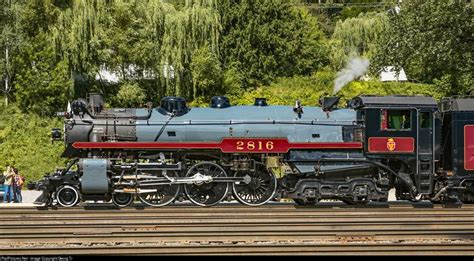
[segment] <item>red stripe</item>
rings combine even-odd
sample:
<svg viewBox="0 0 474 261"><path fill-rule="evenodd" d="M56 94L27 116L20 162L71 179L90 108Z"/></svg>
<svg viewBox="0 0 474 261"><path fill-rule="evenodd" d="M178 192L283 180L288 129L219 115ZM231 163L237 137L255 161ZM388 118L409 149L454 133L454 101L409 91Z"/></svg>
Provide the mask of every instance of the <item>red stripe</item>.
<svg viewBox="0 0 474 261"><path fill-rule="evenodd" d="M75 142L73 145L74 148L79 149L192 149L213 149L218 148L218 143L206 143L184 142L178 142L174 143L170 142Z"/></svg>
<svg viewBox="0 0 474 261"><path fill-rule="evenodd" d="M328 142L326 143L290 143L291 149L342 149L362 149L362 143L358 142Z"/></svg>
<svg viewBox="0 0 474 261"><path fill-rule="evenodd" d="M77 149L219 149L223 152L228 153L285 153L292 149L362 149L362 143L358 142L318 142L296 143L290 143L287 139L275 138L225 138L220 142L136 142L74 142L73 147Z"/></svg>

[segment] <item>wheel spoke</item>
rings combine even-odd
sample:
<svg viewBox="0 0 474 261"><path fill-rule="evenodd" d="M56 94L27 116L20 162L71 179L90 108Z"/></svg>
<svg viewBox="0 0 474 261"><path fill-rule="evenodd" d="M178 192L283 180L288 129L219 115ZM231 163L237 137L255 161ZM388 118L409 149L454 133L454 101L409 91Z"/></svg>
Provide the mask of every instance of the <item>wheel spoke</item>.
<svg viewBox="0 0 474 261"><path fill-rule="evenodd" d="M179 185L172 185L167 184L163 185L159 185L151 187L147 187L147 188L156 190L156 192L140 194L138 196L142 202L150 206L159 207L167 205L171 203L175 200L179 193ZM175 172L170 172L167 176L174 177L178 177L178 174ZM160 173L159 177L164 176Z"/></svg>
<svg viewBox="0 0 474 261"><path fill-rule="evenodd" d="M257 206L262 205L271 200L275 193L277 188L277 182L275 176L267 170L263 164L257 162L257 169L253 172L237 172L234 177L243 177L247 175L250 177L251 181L249 184L239 183L241 184L233 184L234 197L240 202L247 205L253 206Z"/></svg>
<svg viewBox="0 0 474 261"><path fill-rule="evenodd" d="M198 205L203 206L212 206L217 204L223 200L227 194L228 188L228 183L222 183L210 182L212 183L194 184L188 184L184 185L185 193L190 201ZM186 175L186 177L191 177L198 173L205 176L212 177L227 177L225 171L218 165L214 163L210 162L203 162L192 166Z"/></svg>

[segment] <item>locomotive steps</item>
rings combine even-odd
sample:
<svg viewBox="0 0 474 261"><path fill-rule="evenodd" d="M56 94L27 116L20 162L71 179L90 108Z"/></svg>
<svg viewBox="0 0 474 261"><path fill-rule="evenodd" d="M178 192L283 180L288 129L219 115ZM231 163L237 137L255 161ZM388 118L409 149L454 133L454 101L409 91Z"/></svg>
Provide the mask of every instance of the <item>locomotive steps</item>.
<svg viewBox="0 0 474 261"><path fill-rule="evenodd" d="M207 208L184 206L138 209L134 208L114 209L93 206L54 210L44 210L26 207L2 209L0 213L0 255L23 254L152 254L356 254L410 255L419 254L472 254L474 250L474 207L446 208L436 205L429 208L417 208L410 205L393 205L383 208L351 208L336 204L326 204L321 207L297 207L285 204L269 205L257 208L252 208L226 204L222 206Z"/></svg>

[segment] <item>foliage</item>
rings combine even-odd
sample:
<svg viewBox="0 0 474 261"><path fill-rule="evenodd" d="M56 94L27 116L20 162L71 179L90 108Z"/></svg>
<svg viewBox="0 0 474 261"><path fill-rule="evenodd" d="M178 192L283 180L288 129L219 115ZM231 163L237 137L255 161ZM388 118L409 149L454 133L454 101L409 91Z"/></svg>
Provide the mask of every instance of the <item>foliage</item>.
<svg viewBox="0 0 474 261"><path fill-rule="evenodd" d="M269 84L275 77L286 77L296 75L307 75L321 67L327 61L327 55L324 43L324 35L317 25L317 21L304 9L295 8L288 0L268 0L262 1L240 0L238 1L224 1L220 7L223 24L222 42L220 46L224 68L238 72L242 81L242 87L254 87L260 84Z"/></svg>
<svg viewBox="0 0 474 261"><path fill-rule="evenodd" d="M329 71L321 71L308 76L281 77L276 79L270 86L261 86L253 90L247 90L240 88L233 88L224 94L229 98L232 105L249 105L254 103L255 98L260 97L266 98L270 105L292 105L298 98L305 105L316 105L318 98L332 89L332 82L334 78L334 74ZM189 106L201 107L205 107L209 106L210 99L201 97L192 102ZM227 72L229 83L227 83L238 87L238 76L235 75L235 72Z"/></svg>
<svg viewBox="0 0 474 261"><path fill-rule="evenodd" d="M364 14L365 13L373 13L375 12L380 13L384 12L395 5L395 1L377 0L355 0L333 1L323 1L309 0L293 0L293 2L306 6L309 10L318 20L318 23L329 38L333 34L336 24L341 21L351 18L355 18Z"/></svg>
<svg viewBox="0 0 474 261"><path fill-rule="evenodd" d="M235 67L231 67L224 72L223 79L223 85L226 92L230 94L234 93L239 92L245 89L246 80L244 75L236 68Z"/></svg>
<svg viewBox="0 0 474 261"><path fill-rule="evenodd" d="M7 126L8 118L9 118L7 114L3 113L0 113L0 131ZM5 107L5 103L3 102L6 102L2 99L0 99L0 108L4 108Z"/></svg>
<svg viewBox="0 0 474 261"><path fill-rule="evenodd" d="M374 80L370 81L356 81L352 82L342 89L338 94L342 97L341 101L344 102L349 100L357 96L364 95L378 95L382 96L389 95L415 95L430 96L434 98L439 100L443 97L443 93L438 90L435 85L424 84L420 84L404 82L382 82Z"/></svg>
<svg viewBox="0 0 474 261"><path fill-rule="evenodd" d="M15 71L17 67L12 58L16 55L19 50L22 40L19 32L18 19L19 8L20 6L18 2L13 2L10 0L0 0L0 24L0 50L2 50L0 57L0 89L5 98L5 102L7 105L12 90Z"/></svg>
<svg viewBox="0 0 474 261"><path fill-rule="evenodd" d="M336 70L343 68L350 57L359 56L363 56L371 59L377 51L378 44L382 36L387 30L388 23L387 16L383 13L365 13L356 17L337 22L331 41L331 61L332 67Z"/></svg>
<svg viewBox="0 0 474 261"><path fill-rule="evenodd" d="M345 3L349 4L343 8L338 16L339 21L357 17L364 13L372 12L377 11L375 12L380 12L384 11L384 7L387 3L386 1L376 0L346 0Z"/></svg>
<svg viewBox="0 0 474 261"><path fill-rule="evenodd" d="M474 65L472 48L474 40L473 36L474 24L472 9L472 4L468 1L455 1L413 0L411 1L403 1L400 7L400 13L392 12L389 18L389 30L386 34L386 39L381 42L375 62L376 66L395 65L399 68L403 67L411 79L417 82L432 83L443 81L446 94L465 94L472 88Z"/></svg>
<svg viewBox="0 0 474 261"><path fill-rule="evenodd" d="M66 160L59 158L64 148L64 144L60 143L51 144L50 135L51 128L61 126L60 120L56 119L41 117L34 114L22 114L19 109L11 105L7 110L0 112L0 116L9 115L3 118L6 120L6 127L0 131L0 170L1 172L8 162L18 168L20 173L26 176L27 182L37 180L43 176L47 172L54 171L56 167L63 167Z"/></svg>
<svg viewBox="0 0 474 261"><path fill-rule="evenodd" d="M267 98L268 104L279 105L292 105L296 100L300 100L304 106L318 106L318 102L321 97L331 95L332 93L335 74L330 71L324 70L308 76L295 76L291 78L278 78L269 86L263 86L251 91L244 91L229 93L228 96L233 105L246 105L253 104L255 98L260 97ZM423 95L433 97L438 100L443 97L443 92L434 85L399 82L382 82L375 80L369 81L354 81L344 87L338 94L341 98L341 104L359 95ZM202 103L197 103L193 105L208 106L209 100L201 100Z"/></svg>
<svg viewBox="0 0 474 261"><path fill-rule="evenodd" d="M198 49L194 52L192 61L190 67L192 72L193 90L193 98L197 98L198 95L203 96L209 96L210 94L218 92L221 87L222 83L222 71L218 57L206 46Z"/></svg>
<svg viewBox="0 0 474 261"><path fill-rule="evenodd" d="M117 95L116 98L116 106L126 108L138 107L142 106L146 97L144 92L141 88L137 83L132 83L126 82L121 85Z"/></svg>
<svg viewBox="0 0 474 261"><path fill-rule="evenodd" d="M1 54L0 69L4 80L11 82L10 86L19 86L20 90L14 90L11 97L22 100L29 108L36 101L30 98L39 94L57 96L57 92L50 89L54 78L57 83L55 89L62 83L69 88L66 97L84 97L88 91L100 91L108 97L116 96L123 82L136 83L144 90L147 100L156 100L165 95L177 95L192 99L227 93L238 93L251 87L267 86L284 77L308 76L330 65L332 70L339 70L352 54L362 55L374 61L372 68L374 75L383 66L394 64L405 67L405 71L417 82L435 84L447 93L466 93L473 84L472 71L472 55L469 49L472 42L472 20L468 19L472 13L471 7L461 1L439 2L429 1L417 8L419 0L403 2L400 14L387 17L386 12L372 12L386 8L376 0L350 0L348 5L335 13L322 11L312 16L304 5L299 5L287 0L238 1L222 0L177 0L173 1L129 0L97 1L81 0L12 1L3 0L0 10L1 27L0 46L3 54L7 48L12 53L9 64ZM53 112L58 108L45 108L64 101L64 97L38 105L40 113ZM104 69L119 75L118 83L108 83L101 76ZM325 20L336 25L329 41L324 35ZM39 57L43 63L41 74L27 67ZM26 87L36 85L39 80L42 92ZM391 37L380 41L384 31ZM73 78L74 86L63 78ZM45 78L46 67L52 73Z"/></svg>
<svg viewBox="0 0 474 261"><path fill-rule="evenodd" d="M95 76L102 67L119 74L122 80L128 81L138 79L153 79L160 84L155 92L158 96L170 95L177 95L191 97L193 93L193 86L190 64L192 63L194 51L207 45L214 56L218 56L218 45L220 34L220 20L215 0L186 1L183 6L178 9L171 4L160 1L127 0L101 1L74 0L71 7L60 13L58 21L53 27L52 34L56 44L58 53L69 60L73 69L91 77ZM101 90L104 94L107 90Z"/></svg>
<svg viewBox="0 0 474 261"><path fill-rule="evenodd" d="M51 45L48 45L44 38L45 34L38 34L33 41L29 42L23 46L22 51L16 58L15 62L17 63L19 68L16 75L15 87L16 91L15 93L18 104L23 111L33 112L42 115L53 115L58 111L63 111L67 103L69 91L71 85L70 74L66 61L62 61L56 62L54 58L54 51Z"/></svg>

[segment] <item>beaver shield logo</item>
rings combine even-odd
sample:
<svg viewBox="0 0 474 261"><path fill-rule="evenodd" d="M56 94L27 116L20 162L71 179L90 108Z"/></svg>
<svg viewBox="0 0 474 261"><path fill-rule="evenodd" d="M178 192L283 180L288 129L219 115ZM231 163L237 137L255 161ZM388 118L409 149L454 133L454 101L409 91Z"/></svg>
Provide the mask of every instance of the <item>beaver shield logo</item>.
<svg viewBox="0 0 474 261"><path fill-rule="evenodd" d="M389 138L387 141L387 149L392 152L393 151L395 151L396 147L396 143L393 138Z"/></svg>

